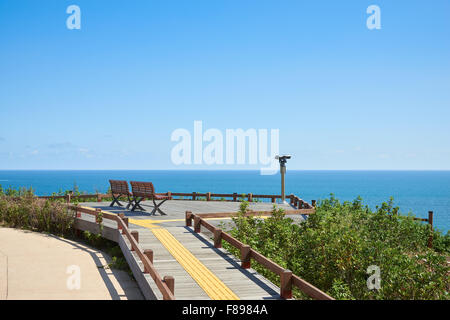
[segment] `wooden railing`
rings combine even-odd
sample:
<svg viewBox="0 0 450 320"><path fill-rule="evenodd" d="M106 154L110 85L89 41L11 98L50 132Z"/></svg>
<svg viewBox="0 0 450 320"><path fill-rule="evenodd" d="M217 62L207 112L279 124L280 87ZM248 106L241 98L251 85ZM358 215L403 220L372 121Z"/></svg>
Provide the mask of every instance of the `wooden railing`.
<svg viewBox="0 0 450 320"><path fill-rule="evenodd" d="M233 201L235 202L245 200L251 202L253 202L258 199L270 199L272 203L275 203L277 199L281 199L283 197L280 195L265 195L249 193L245 194L234 193L230 194L222 193L213 193L209 192L205 193L199 193L195 192L189 193L175 193L170 191L164 194L170 196L171 196L173 200L197 200L203 199L207 201ZM312 200L311 204L292 194L286 196L286 199L289 199L291 205L296 208L301 209L312 209L315 205L315 200ZM189 199L184 199L185 196ZM183 197L184 198L176 198L177 197Z"/></svg>
<svg viewBox="0 0 450 320"><path fill-rule="evenodd" d="M70 193L69 193L65 195L45 196L38 196L38 198L45 199L53 199L51 200L61 199L65 200L66 203L70 203L72 200L77 199L91 199L95 198L97 202L101 202L103 198L111 198L111 195L105 194L98 194L100 193L94 194L86 194L74 195Z"/></svg>
<svg viewBox="0 0 450 320"><path fill-rule="evenodd" d="M251 267L251 259L253 259L260 264L269 270L280 276L280 296L283 298L288 299L292 298L292 287L295 286L310 297L314 299L323 300L335 300L319 289L315 287L299 277L295 275L291 271L284 268L267 258L255 250L236 239L229 234L225 232L204 220L207 217L222 217L229 216L231 213L209 214L194 214L190 211L186 211L185 216L186 222L186 226L192 226L192 220L194 220L194 232L200 233L202 225L213 234L214 244L215 248L222 248L222 241L226 241L231 245L239 250L240 250L241 260L241 267L247 269ZM261 215L261 212L249 212L248 215ZM269 214L269 212L265 212L264 214Z"/></svg>
<svg viewBox="0 0 450 320"><path fill-rule="evenodd" d="M281 195L261 195L249 193L247 194L240 194L236 193L228 194L210 193L212 192L202 193L193 192L191 193L173 193L169 191L165 195L171 196L173 200L190 200L183 198L188 197L192 200L199 200L203 198L207 201L240 201L245 200L252 202L257 199L271 199L271 203L275 203L277 199L281 199ZM64 199L66 203L70 203L72 199L87 199L96 198L97 202L101 202L105 198L111 198L111 195L107 194L89 194L75 195L68 193L70 194L59 196L39 196L39 198L48 199ZM311 204L292 194L285 197L289 200L292 207L299 209L310 209L314 210L316 206L316 200L311 200ZM420 218L414 217L413 219L417 221L427 222L430 226L430 234L428 240L428 247L433 248L433 211L428 211L428 218ZM310 212L306 210L303 212L296 212L299 214L309 214L313 212ZM175 197L183 197L182 199ZM288 209L286 214L289 214ZM223 199L216 199L221 198Z"/></svg>
<svg viewBox="0 0 450 320"><path fill-rule="evenodd" d="M142 251L138 244L139 240L139 235L137 231L130 231L128 227L128 218L121 214L117 215L101 211L101 209L84 208L78 205L69 205L69 209L74 210L77 218L81 218L81 213L83 213L95 216L96 223L101 223L100 219L108 219L117 222L119 231L127 238L131 246L131 251L134 251L144 265L144 272L149 274L152 278L160 291L164 300L174 300L174 278L170 276L165 276L163 279L156 270L153 264L153 250L146 250Z"/></svg>
<svg viewBox="0 0 450 320"><path fill-rule="evenodd" d="M210 193L212 192L202 193L195 192L187 193L175 193L170 191L162 194L173 197L172 200L194 200L217 201L232 201L236 202L244 200L251 202L257 201L259 199L268 199L273 203L275 203L277 199L282 199L281 195L267 195L248 193L247 194L243 193ZM68 204L74 199L90 199L95 198L97 202L101 202L105 198L111 198L111 195L107 194L87 194L75 195L68 193L70 194L58 196L39 196L39 198L48 199L64 199ZM286 198L294 208L303 209L311 209L315 207L316 200L312 200L311 204L307 202L295 195L291 194L286 196Z"/></svg>

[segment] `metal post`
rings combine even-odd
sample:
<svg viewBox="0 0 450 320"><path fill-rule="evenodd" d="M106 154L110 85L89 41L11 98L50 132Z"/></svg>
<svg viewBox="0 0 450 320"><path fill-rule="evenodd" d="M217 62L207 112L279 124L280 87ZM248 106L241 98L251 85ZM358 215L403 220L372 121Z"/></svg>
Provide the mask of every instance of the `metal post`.
<svg viewBox="0 0 450 320"><path fill-rule="evenodd" d="M279 160L280 165L281 183L281 201L282 203L286 203L285 198L286 198L285 193L285 181L286 167L287 159L291 159L291 155L278 155L274 158L278 160Z"/></svg>
<svg viewBox="0 0 450 320"><path fill-rule="evenodd" d="M280 166L281 180L281 202L284 203L285 201L285 179L286 167L284 163L282 162L280 162Z"/></svg>

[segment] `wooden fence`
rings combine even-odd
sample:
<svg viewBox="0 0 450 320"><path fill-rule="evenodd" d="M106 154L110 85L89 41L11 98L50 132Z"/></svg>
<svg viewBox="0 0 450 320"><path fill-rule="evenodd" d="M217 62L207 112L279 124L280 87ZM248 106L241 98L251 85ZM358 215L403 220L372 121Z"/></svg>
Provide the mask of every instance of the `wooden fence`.
<svg viewBox="0 0 450 320"><path fill-rule="evenodd" d="M57 200L60 199L64 200L67 203L69 203L75 199L80 200L85 199L83 200L92 199L96 199L97 202L101 202L104 198L111 198L111 195L105 194L86 194L74 195L70 193L69 193L65 195L53 196L38 196L38 198L45 199Z"/></svg>
<svg viewBox="0 0 450 320"><path fill-rule="evenodd" d="M288 299L292 298L292 287L294 286L299 288L304 293L314 299L323 300L334 300L333 298L294 274L289 270L282 267L265 257L255 250L236 239L227 233L216 227L204 220L207 217L225 217L230 215L232 213L208 214L194 214L190 211L186 211L185 216L186 222L186 226L192 226L192 220L194 220L194 232L199 233L202 226L209 230L213 235L214 239L214 248L222 248L222 241L226 241L231 245L239 250L240 250L241 260L241 267L247 269L251 267L251 258L269 270L280 276L280 296L283 298ZM261 213L251 212L249 214L261 215ZM266 214L270 214L270 212L266 212Z"/></svg>
<svg viewBox="0 0 450 320"><path fill-rule="evenodd" d="M251 202L257 201L260 199L265 199L269 200L273 203L275 203L277 199L282 199L281 195L265 195L249 193L233 193L229 194L223 193L210 193L212 192L202 193L195 192L187 193L175 193L170 191L162 194L172 197L172 200L189 200L220 201L231 201L236 202L245 200ZM111 194L87 194L75 195L68 193L69 194L58 196L39 196L39 198L46 199L62 199L69 203L75 199L81 200L84 199L96 199L97 202L101 202L104 198L111 198ZM299 209L311 209L315 207L316 201L312 199L311 204L305 201L294 194L286 195L286 198L293 207Z"/></svg>
<svg viewBox="0 0 450 320"><path fill-rule="evenodd" d="M163 195L171 196L173 200L199 200L203 199L206 201L241 201L245 200L252 202L258 199L270 199L272 203L276 203L276 199L281 199L281 195L262 195L249 193L245 194L240 194L236 193L228 194L213 193L209 192L205 193L199 193L195 192L187 193L173 193L169 191ZM291 206L297 209L305 209L305 212L295 212L298 214L309 214L313 213L316 206L316 200L311 200L311 204L303 200L294 194L291 194L285 197L289 200ZM68 204L74 199L90 199L95 198L97 202L101 202L104 198L111 198L111 195L107 194L90 194L74 195L70 193L62 196L41 196L38 198L49 199L64 199ZM428 247L432 249L433 243L433 211L428 211L428 218L420 218L414 217L413 219L417 221L427 222L430 226L430 235L428 239ZM289 214L290 210L286 210L286 214ZM184 199L184 197L188 197L188 199Z"/></svg>
<svg viewBox="0 0 450 320"><path fill-rule="evenodd" d="M174 300L174 278L170 276L165 276L163 279L156 270L153 264L153 250L146 250L142 251L138 244L139 240L138 233L137 231L130 231L128 227L128 218L121 214L117 215L104 212L99 209L84 208L77 205L69 205L69 209L74 210L77 218L81 218L81 213L83 213L95 216L96 223L102 223L102 219L109 219L117 222L119 231L127 238L131 245L131 251L134 251L144 265L144 272L149 274L152 278L160 291L164 300Z"/></svg>
<svg viewBox="0 0 450 320"><path fill-rule="evenodd" d="M251 202L257 201L259 199L267 199L274 203L275 203L277 199L281 199L283 197L280 195L265 195L249 193L234 193L230 194L224 193L213 193L209 192L205 193L191 192L193 193L177 193L169 191L164 195L171 196L173 200L194 200L217 201L232 201L236 202L245 200ZM312 209L315 205L315 200L312 200L311 204L292 194L286 196L292 206L299 209Z"/></svg>

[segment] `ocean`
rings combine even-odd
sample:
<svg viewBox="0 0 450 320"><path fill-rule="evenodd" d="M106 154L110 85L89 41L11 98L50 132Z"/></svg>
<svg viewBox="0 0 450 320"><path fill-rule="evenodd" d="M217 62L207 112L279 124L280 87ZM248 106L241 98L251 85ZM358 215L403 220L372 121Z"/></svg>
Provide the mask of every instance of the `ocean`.
<svg viewBox="0 0 450 320"><path fill-rule="evenodd" d="M358 196L363 197L363 202L373 208L392 197L403 215L411 212L418 217L426 218L429 210L434 211L434 227L446 233L450 228L450 171L297 171L288 169L286 176L286 194L294 194L307 201L327 198L332 193L340 200L353 200ZM195 192L229 193L280 194L280 175L260 175L259 171L189 170L162 170L72 171L24 171L0 171L0 185L4 188L32 187L37 195L49 195L60 190L72 190L76 184L80 191L91 193L99 192L103 193L107 191L109 184L108 179L117 179L143 181L153 181L157 192Z"/></svg>

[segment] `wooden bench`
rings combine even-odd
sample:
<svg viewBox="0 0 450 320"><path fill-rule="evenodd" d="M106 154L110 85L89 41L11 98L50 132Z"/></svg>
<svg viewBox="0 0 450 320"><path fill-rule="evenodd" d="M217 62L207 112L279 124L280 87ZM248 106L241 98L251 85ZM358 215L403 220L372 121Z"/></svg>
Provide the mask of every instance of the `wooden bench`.
<svg viewBox="0 0 450 320"><path fill-rule="evenodd" d="M111 188L111 195L112 193L113 200L110 205L110 207L113 207L116 202L119 206L124 206L119 202L119 198L122 196L127 196L128 200L128 204L126 207L127 210L132 204L132 199L130 198L131 194L129 191L129 187L127 181L123 180L109 180Z"/></svg>
<svg viewBox="0 0 450 320"><path fill-rule="evenodd" d="M171 197L164 194L159 194L155 193L155 190L152 182L144 182L130 181L132 189L132 193L133 197L134 205L130 211L134 211L137 207L143 211L145 211L140 205L140 203L143 199L148 198L152 200L154 205L154 208L150 214L154 216L157 210L161 215L167 215L159 207L167 200L171 199ZM155 200L163 200L157 204Z"/></svg>

